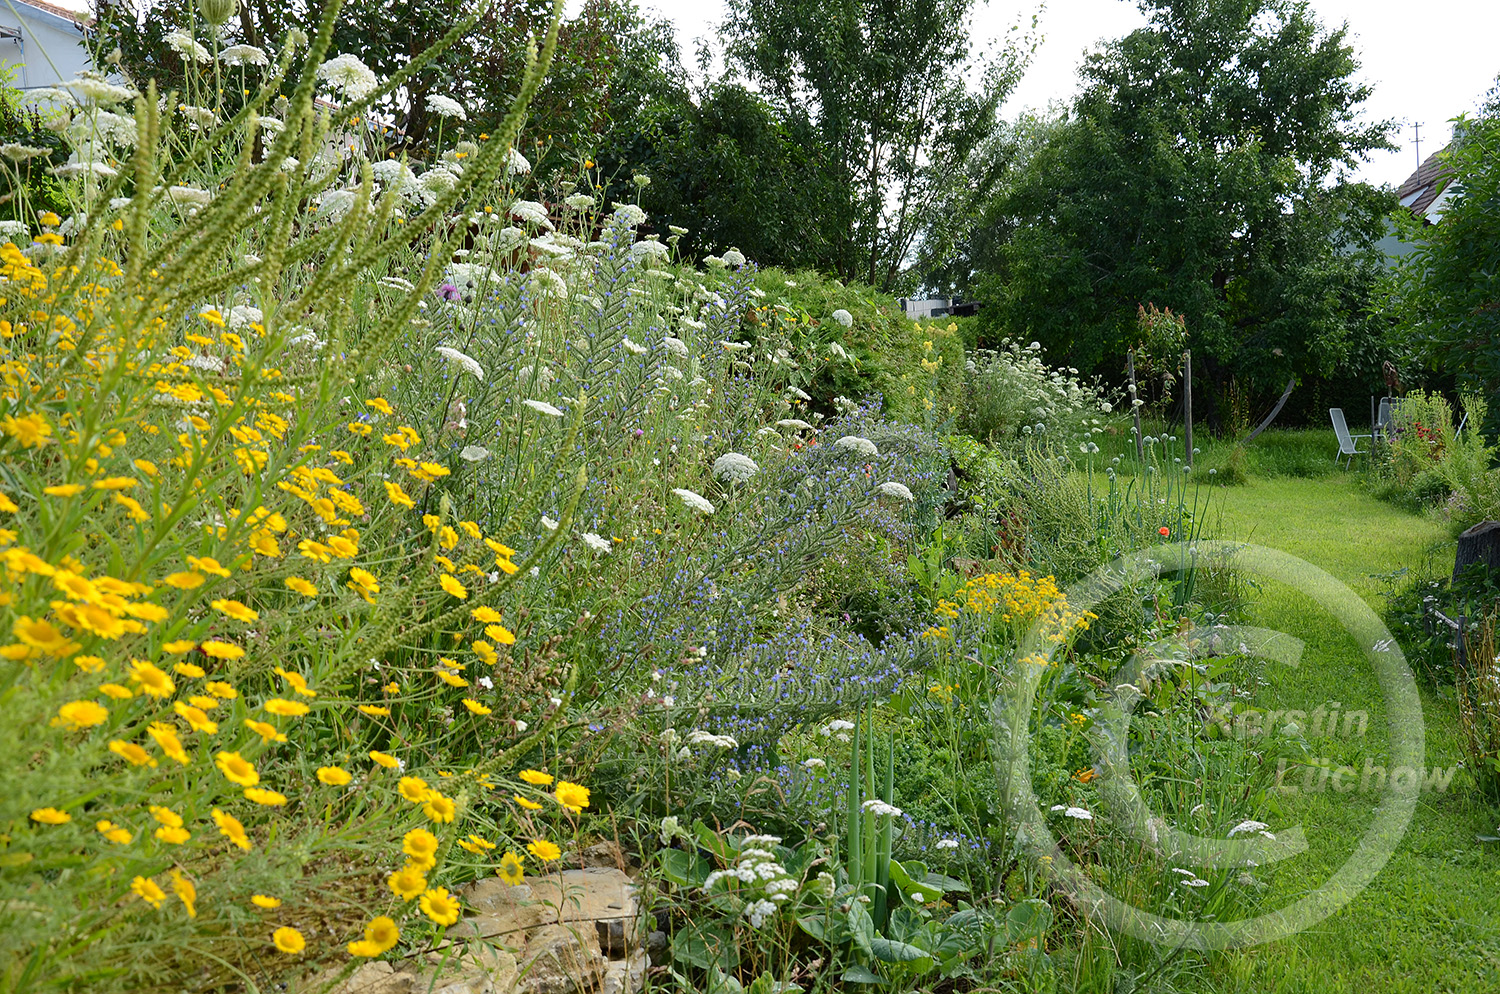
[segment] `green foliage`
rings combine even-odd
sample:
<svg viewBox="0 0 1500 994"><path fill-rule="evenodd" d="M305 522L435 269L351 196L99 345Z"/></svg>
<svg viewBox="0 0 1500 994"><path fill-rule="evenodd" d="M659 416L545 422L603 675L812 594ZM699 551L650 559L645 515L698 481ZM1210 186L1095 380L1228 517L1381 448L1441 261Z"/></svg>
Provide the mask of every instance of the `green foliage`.
<svg viewBox="0 0 1500 994"><path fill-rule="evenodd" d="M40 154L22 159L0 158L0 176L5 177L8 190L0 194L0 220L33 221L39 213L51 211L63 216L72 213L67 192L61 182L47 173L50 167L61 165L67 158L67 143L57 132L45 126L45 117L39 109L25 104L21 92L14 88L14 70L7 66L0 66L0 145L14 144L40 150Z"/></svg>
<svg viewBox="0 0 1500 994"><path fill-rule="evenodd" d="M1276 0L1233 3L1162 0L1146 5L1152 23L1087 58L1083 71L1086 89L988 209L984 224L996 231L977 267L986 273L983 319L1001 334L1042 341L1052 355L1086 371L1119 376L1126 345L1134 341L1138 305L1153 302L1184 316L1199 378L1200 417L1213 417L1215 393L1237 376L1259 396L1279 393L1288 376L1330 376L1343 370L1379 328L1364 310L1382 265L1375 247L1389 195L1341 178L1337 170L1388 144L1389 124L1363 124L1357 116L1369 89L1353 80L1358 65L1343 28L1323 32L1305 5ZM1352 370L1353 382L1377 377L1372 367Z"/></svg>
<svg viewBox="0 0 1500 994"><path fill-rule="evenodd" d="M1449 186L1440 222L1426 225L1403 209L1392 214L1403 237L1416 248L1398 263L1384 311L1394 320L1403 350L1428 369L1454 374L1461 383L1491 396L1500 391L1500 88L1497 84L1478 118L1455 118L1453 143L1443 158Z"/></svg>
<svg viewBox="0 0 1500 994"><path fill-rule="evenodd" d="M857 279L888 292L895 289L920 234L937 223L959 186L994 174L978 162L982 152L998 130L998 107L1024 69L1026 40L1014 33L1008 46L987 57L973 57L970 38L971 0L881 2L842 0L832 5L814 0L732 0L725 29L728 57L780 107L815 123L832 153L832 164L850 197L849 210L822 220L833 239L835 271L844 279Z"/></svg>

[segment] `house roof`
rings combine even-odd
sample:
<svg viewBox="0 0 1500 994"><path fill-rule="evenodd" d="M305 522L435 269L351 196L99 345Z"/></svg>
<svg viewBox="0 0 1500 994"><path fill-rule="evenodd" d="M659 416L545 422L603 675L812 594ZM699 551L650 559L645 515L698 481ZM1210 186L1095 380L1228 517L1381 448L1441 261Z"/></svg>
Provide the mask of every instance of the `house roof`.
<svg viewBox="0 0 1500 994"><path fill-rule="evenodd" d="M1400 203L1419 217L1425 217L1435 201L1444 190L1452 176L1452 171L1440 157L1447 151L1447 145L1424 160L1417 169L1401 186L1397 192Z"/></svg>
<svg viewBox="0 0 1500 994"><path fill-rule="evenodd" d="M84 25L92 24L94 19L85 12L75 10L42 0L15 0L24 7L30 7L42 12L75 24Z"/></svg>

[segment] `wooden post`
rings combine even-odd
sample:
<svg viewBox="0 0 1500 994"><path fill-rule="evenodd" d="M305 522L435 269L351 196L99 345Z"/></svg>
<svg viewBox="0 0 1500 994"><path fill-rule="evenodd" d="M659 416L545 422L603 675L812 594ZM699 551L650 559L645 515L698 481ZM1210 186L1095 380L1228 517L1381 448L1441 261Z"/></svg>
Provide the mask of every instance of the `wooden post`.
<svg viewBox="0 0 1500 994"><path fill-rule="evenodd" d="M1190 469L1193 465L1193 440L1192 383L1191 356L1189 349L1183 353L1184 366L1185 439L1186 463Z"/></svg>
<svg viewBox="0 0 1500 994"><path fill-rule="evenodd" d="M1484 521L1466 530L1458 538L1452 579L1456 581L1467 567L1476 562L1483 563L1491 573L1500 572L1500 521Z"/></svg>
<svg viewBox="0 0 1500 994"><path fill-rule="evenodd" d="M1127 364L1129 384L1129 399L1134 419L1134 432L1138 461L1144 462L1144 452L1141 427L1140 408L1138 402L1138 389L1133 358L1133 348L1127 351Z"/></svg>

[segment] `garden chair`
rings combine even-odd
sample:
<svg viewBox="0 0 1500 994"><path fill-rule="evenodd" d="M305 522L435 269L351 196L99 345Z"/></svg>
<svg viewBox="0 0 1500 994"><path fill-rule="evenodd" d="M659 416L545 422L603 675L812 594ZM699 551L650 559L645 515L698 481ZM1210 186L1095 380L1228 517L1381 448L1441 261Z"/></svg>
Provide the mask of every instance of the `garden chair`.
<svg viewBox="0 0 1500 994"><path fill-rule="evenodd" d="M1380 401L1376 420L1373 430L1377 436L1389 436L1391 429L1392 397L1383 397Z"/></svg>
<svg viewBox="0 0 1500 994"><path fill-rule="evenodd" d="M1368 454L1368 449L1362 450L1358 448L1357 443L1359 439L1373 439L1373 434L1350 434L1342 409L1332 407L1329 411L1339 445L1339 450L1335 457L1336 466L1342 457L1348 456L1348 466L1352 466L1353 457L1358 454Z"/></svg>

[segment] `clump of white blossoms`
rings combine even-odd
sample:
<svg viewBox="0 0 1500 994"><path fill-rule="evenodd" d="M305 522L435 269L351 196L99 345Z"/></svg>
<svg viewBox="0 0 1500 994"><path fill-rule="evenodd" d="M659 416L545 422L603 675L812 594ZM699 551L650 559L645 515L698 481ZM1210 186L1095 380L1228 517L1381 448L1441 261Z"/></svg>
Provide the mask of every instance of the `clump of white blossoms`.
<svg viewBox="0 0 1500 994"><path fill-rule="evenodd" d="M900 817L903 813L901 809L880 799L870 799L863 802L861 806L864 811L877 817Z"/></svg>
<svg viewBox="0 0 1500 994"><path fill-rule="evenodd" d="M714 504L695 492L684 488L673 488L672 493L681 499L683 503L693 510L706 515L714 514L716 509Z"/></svg>
<svg viewBox="0 0 1500 994"><path fill-rule="evenodd" d="M221 50L220 57L223 62L228 65L248 65L265 66L269 65L269 57L265 51L253 45L245 44L237 44Z"/></svg>
<svg viewBox="0 0 1500 994"><path fill-rule="evenodd" d="M595 201L593 197L589 195L580 193L575 193L566 197L563 202L565 206L574 211L581 211L589 209L595 205Z"/></svg>
<svg viewBox="0 0 1500 994"><path fill-rule="evenodd" d="M113 84L97 74L83 70L76 79L60 82L58 86L66 89L82 101L90 101L100 104L114 104L133 99L136 94L134 90Z"/></svg>
<svg viewBox="0 0 1500 994"><path fill-rule="evenodd" d="M463 121L467 119L464 107L456 100L450 97L438 94L429 94L426 99L426 109L431 112L443 117Z"/></svg>
<svg viewBox="0 0 1500 994"><path fill-rule="evenodd" d="M611 552L611 544L609 540L595 533L590 532L586 532L581 535L582 539L587 546L596 553L607 554Z"/></svg>
<svg viewBox="0 0 1500 994"><path fill-rule="evenodd" d="M378 80L374 72L356 56L345 53L320 65L317 71L317 78L324 81L347 99L360 100L374 92L378 85Z"/></svg>
<svg viewBox="0 0 1500 994"><path fill-rule="evenodd" d="M534 225L549 231L553 230L553 225L548 217L545 206L539 202L520 200L516 200L510 207L510 215L523 222Z"/></svg>
<svg viewBox="0 0 1500 994"><path fill-rule="evenodd" d="M882 495L898 498L909 502L915 499L910 489L898 482L891 481L880 484L877 489Z"/></svg>
<svg viewBox="0 0 1500 994"><path fill-rule="evenodd" d="M687 741L689 745L707 745L722 749L733 749L738 747L738 741L732 736L715 734L702 729L695 729L688 734Z"/></svg>
<svg viewBox="0 0 1500 994"><path fill-rule="evenodd" d="M790 428L798 430L811 430L813 426L803 420L788 418L778 420L775 425L780 428Z"/></svg>
<svg viewBox="0 0 1500 994"><path fill-rule="evenodd" d="M703 885L704 892L711 892L723 883L722 891L744 901L742 913L753 928L760 928L776 913L778 906L788 901L803 886L779 861L771 848L782 842L778 836L746 836L732 866L710 874ZM810 888L827 888L821 874L818 879L808 884Z"/></svg>
<svg viewBox="0 0 1500 994"><path fill-rule="evenodd" d="M554 417L564 417L564 412L552 405L543 401L532 399L526 399L521 402L533 410L539 413Z"/></svg>
<svg viewBox="0 0 1500 994"><path fill-rule="evenodd" d="M845 309L840 308L833 311L831 316L834 321L846 329L851 328L853 323L853 317L851 313Z"/></svg>
<svg viewBox="0 0 1500 994"><path fill-rule="evenodd" d="M647 215L643 209L634 204L614 203L614 209L606 220L612 225L619 225L624 227L633 228L638 226L646 221Z"/></svg>
<svg viewBox="0 0 1500 994"><path fill-rule="evenodd" d="M723 482L738 483L748 482L759 470L758 465L748 456L733 451L718 457L712 465L712 472L715 478Z"/></svg>
<svg viewBox="0 0 1500 994"><path fill-rule="evenodd" d="M869 456L878 455L878 449L874 442L860 436L847 435L841 437L835 441L834 446L860 455Z"/></svg>
<svg viewBox="0 0 1500 994"><path fill-rule="evenodd" d="M662 346L669 353L683 358L687 358L691 355L687 345L679 339L671 336L664 336L662 340Z"/></svg>
<svg viewBox="0 0 1500 994"><path fill-rule="evenodd" d="M477 360L458 350L447 346L438 346L435 350L437 354L457 365L480 380L484 379L484 369Z"/></svg>
<svg viewBox="0 0 1500 994"><path fill-rule="evenodd" d="M184 29L179 28L169 32L163 40L186 62L208 63L213 60L211 53L202 45L196 41L190 33Z"/></svg>
<svg viewBox="0 0 1500 994"><path fill-rule="evenodd" d="M728 267L734 268L738 268L746 264L747 258L736 248L732 247L724 252L721 258L723 263Z"/></svg>

